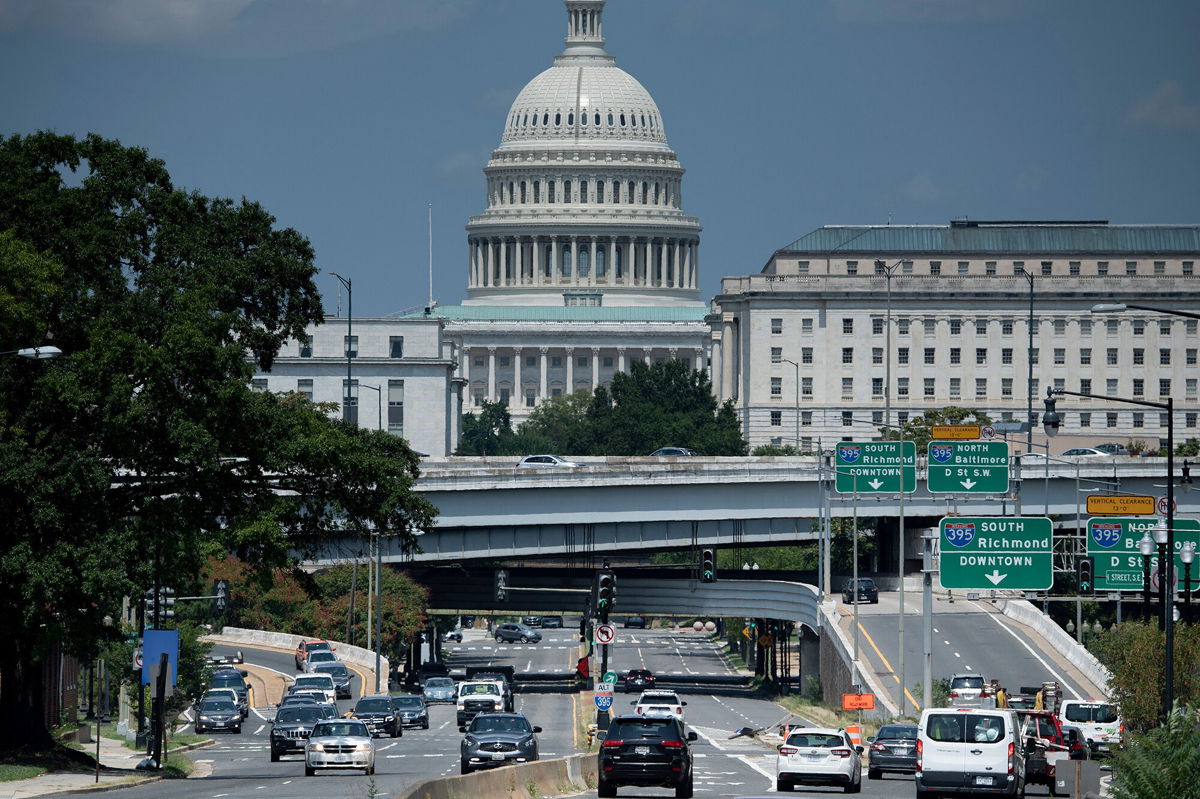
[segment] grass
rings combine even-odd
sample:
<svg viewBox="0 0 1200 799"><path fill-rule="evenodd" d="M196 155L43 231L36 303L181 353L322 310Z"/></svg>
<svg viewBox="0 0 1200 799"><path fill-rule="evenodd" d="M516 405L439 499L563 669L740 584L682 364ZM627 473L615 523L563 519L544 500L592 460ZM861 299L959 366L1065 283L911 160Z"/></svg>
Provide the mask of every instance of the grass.
<svg viewBox="0 0 1200 799"><path fill-rule="evenodd" d="M176 754L170 756L162 770L163 776L168 779L176 779L187 778L193 772L195 765L191 759L185 756Z"/></svg>
<svg viewBox="0 0 1200 799"><path fill-rule="evenodd" d="M33 765L21 764L4 764L0 766L0 782L23 780L38 776L49 771L46 767Z"/></svg>

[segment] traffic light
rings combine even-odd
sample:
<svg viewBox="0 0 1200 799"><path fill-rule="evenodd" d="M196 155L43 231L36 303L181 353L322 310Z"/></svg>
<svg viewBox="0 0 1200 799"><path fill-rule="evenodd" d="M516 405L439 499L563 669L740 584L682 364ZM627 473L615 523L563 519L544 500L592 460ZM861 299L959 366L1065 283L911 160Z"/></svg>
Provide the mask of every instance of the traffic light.
<svg viewBox="0 0 1200 799"><path fill-rule="evenodd" d="M214 610L219 613L224 613L228 608L229 584L227 580L216 580L214 583L213 596L214 594Z"/></svg>
<svg viewBox="0 0 1200 799"><path fill-rule="evenodd" d="M1182 466L1182 471L1181 484L1188 485L1192 484L1191 469L1191 465L1188 460L1184 459Z"/></svg>
<svg viewBox="0 0 1200 799"><path fill-rule="evenodd" d="M597 611L605 621L615 602L615 576L612 572L604 571L597 576Z"/></svg>
<svg viewBox="0 0 1200 799"><path fill-rule="evenodd" d="M158 627L164 619L174 618L175 590L171 588L160 588L157 593L152 589L146 589L144 603L148 619L147 626Z"/></svg>
<svg viewBox="0 0 1200 799"><path fill-rule="evenodd" d="M1093 559L1089 556L1083 556L1078 558L1077 563L1077 583L1079 593L1089 593L1094 590L1093 567Z"/></svg>
<svg viewBox="0 0 1200 799"><path fill-rule="evenodd" d="M702 552L700 573L702 582L708 583L715 582L716 578L715 559L715 552L711 549L704 549Z"/></svg>
<svg viewBox="0 0 1200 799"><path fill-rule="evenodd" d="M506 601L507 595L507 579L508 575L507 570L499 569L494 572L494 583L495 597L497 601Z"/></svg>

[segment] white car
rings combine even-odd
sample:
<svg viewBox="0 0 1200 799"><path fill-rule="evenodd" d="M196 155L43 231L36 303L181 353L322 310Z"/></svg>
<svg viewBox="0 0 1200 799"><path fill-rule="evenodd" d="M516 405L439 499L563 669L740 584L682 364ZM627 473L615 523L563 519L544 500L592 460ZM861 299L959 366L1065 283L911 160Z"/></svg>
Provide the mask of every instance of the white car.
<svg viewBox="0 0 1200 799"><path fill-rule="evenodd" d="M1095 448L1087 447L1076 447L1065 450L1062 454L1062 457L1076 457L1085 458L1108 457L1113 457L1112 454Z"/></svg>
<svg viewBox="0 0 1200 799"><path fill-rule="evenodd" d="M1120 743L1122 726L1116 707L1112 703L1101 700L1062 700L1057 710L1057 714L1063 723L1073 725L1080 730L1092 755L1111 752L1111 747Z"/></svg>
<svg viewBox="0 0 1200 799"><path fill-rule="evenodd" d="M996 698L991 693L983 676L979 674L963 674L954 674L950 679L949 688L948 707L969 707L992 708L996 707Z"/></svg>
<svg viewBox="0 0 1200 799"><path fill-rule="evenodd" d="M845 729L811 728L798 728L790 731L785 741L777 748L776 771L776 790L780 792L791 791L797 784L841 786L848 794L861 791L862 775L861 753L864 747L854 745Z"/></svg>
<svg viewBox="0 0 1200 799"><path fill-rule="evenodd" d="M544 454L532 455L524 457L517 465L518 468L559 467L573 468L581 465L572 461L567 460L556 455Z"/></svg>
<svg viewBox="0 0 1200 799"><path fill-rule="evenodd" d="M687 701L681 701L675 693L670 691L646 691L641 694L638 699L631 702L635 709L634 712L638 715L650 717L655 716L672 716L682 721L685 717L683 708L687 705Z"/></svg>
<svg viewBox="0 0 1200 799"><path fill-rule="evenodd" d="M296 677L291 692L293 693L307 689L319 690L325 697L325 701L336 705L337 698L336 693L336 687L331 676L324 673L315 673L313 674L303 674Z"/></svg>
<svg viewBox="0 0 1200 799"><path fill-rule="evenodd" d="M332 651L318 650L310 653L304 662L304 673L320 673L316 667L319 665L339 662L337 655Z"/></svg>
<svg viewBox="0 0 1200 799"><path fill-rule="evenodd" d="M305 747L305 776L313 776L317 768L363 769L368 776L375 773L375 746L366 723L356 719L338 719L318 722L313 728Z"/></svg>

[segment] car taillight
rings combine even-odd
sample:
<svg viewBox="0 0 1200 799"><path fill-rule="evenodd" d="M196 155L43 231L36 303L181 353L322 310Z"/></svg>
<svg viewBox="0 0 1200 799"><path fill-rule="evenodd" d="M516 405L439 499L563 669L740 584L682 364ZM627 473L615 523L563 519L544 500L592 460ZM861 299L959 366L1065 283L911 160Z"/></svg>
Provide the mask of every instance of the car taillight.
<svg viewBox="0 0 1200 799"><path fill-rule="evenodd" d="M916 743L916 771L921 773L923 762L923 743L919 738Z"/></svg>
<svg viewBox="0 0 1200 799"><path fill-rule="evenodd" d="M959 695L957 691L953 690L952 689L949 693L949 697L952 698L957 698Z"/></svg>
<svg viewBox="0 0 1200 799"><path fill-rule="evenodd" d="M602 744L602 748L614 748L619 747L623 745L623 741L619 739L612 739L610 740L605 740Z"/></svg>
<svg viewBox="0 0 1200 799"><path fill-rule="evenodd" d="M836 755L840 757L851 757L852 751L848 749L842 748L831 750L831 754Z"/></svg>
<svg viewBox="0 0 1200 799"><path fill-rule="evenodd" d="M979 695L981 698L985 698L991 696L986 690L981 690Z"/></svg>
<svg viewBox="0 0 1200 799"><path fill-rule="evenodd" d="M682 707L678 705L675 709L675 713L680 714L682 714Z"/></svg>
<svg viewBox="0 0 1200 799"><path fill-rule="evenodd" d="M639 715L643 713L643 709L640 705L635 708L636 713Z"/></svg>
<svg viewBox="0 0 1200 799"><path fill-rule="evenodd" d="M796 747L786 746L780 746L778 750L781 755L792 755L797 753L798 749Z"/></svg>
<svg viewBox="0 0 1200 799"><path fill-rule="evenodd" d="M881 744L877 743L872 743L870 749L874 751L884 752L888 751L887 747Z"/></svg>
<svg viewBox="0 0 1200 799"><path fill-rule="evenodd" d="M684 745L682 741L674 740L668 740L660 742L664 748L673 749L682 749Z"/></svg>
<svg viewBox="0 0 1200 799"><path fill-rule="evenodd" d="M1007 754L1008 760L1008 773L1011 775L1014 771L1014 763L1015 745L1011 741L1008 745L1008 750Z"/></svg>

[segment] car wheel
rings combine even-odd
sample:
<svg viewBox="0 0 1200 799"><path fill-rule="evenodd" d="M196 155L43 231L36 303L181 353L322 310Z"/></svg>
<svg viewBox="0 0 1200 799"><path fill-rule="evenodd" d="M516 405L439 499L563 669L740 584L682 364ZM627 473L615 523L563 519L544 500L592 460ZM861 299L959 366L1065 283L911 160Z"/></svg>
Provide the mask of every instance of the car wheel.
<svg viewBox="0 0 1200 799"><path fill-rule="evenodd" d="M375 769L374 764L365 768L364 771L365 775L369 776L373 776L375 773Z"/></svg>
<svg viewBox="0 0 1200 799"><path fill-rule="evenodd" d="M693 780L690 775L687 782L676 786L675 793L676 799L691 799L694 793Z"/></svg>
<svg viewBox="0 0 1200 799"><path fill-rule="evenodd" d="M934 791L925 790L920 788L916 788L916 799L937 799L937 793Z"/></svg>
<svg viewBox="0 0 1200 799"><path fill-rule="evenodd" d="M523 635L519 638L520 642L524 644L529 642L529 638Z"/></svg>
<svg viewBox="0 0 1200 799"><path fill-rule="evenodd" d="M869 768L868 771L868 776L867 774L869 780L877 780L881 778L881 773L878 769Z"/></svg>
<svg viewBox="0 0 1200 799"><path fill-rule="evenodd" d="M783 781L777 778L776 783L776 792L790 792L792 788L791 784Z"/></svg>
<svg viewBox="0 0 1200 799"><path fill-rule="evenodd" d="M422 729L427 730L428 730L430 726L428 720L427 720L422 724Z"/></svg>
<svg viewBox="0 0 1200 799"><path fill-rule="evenodd" d="M599 780L597 786L597 796L603 798L617 796L617 790L615 786L608 782L603 780Z"/></svg>
<svg viewBox="0 0 1200 799"><path fill-rule="evenodd" d="M471 770L468 764L464 762L460 762L460 773L465 775L466 774L470 774Z"/></svg>
<svg viewBox="0 0 1200 799"><path fill-rule="evenodd" d="M276 749L271 749L270 756L271 762L278 762L280 758L280 754Z"/></svg>
<svg viewBox="0 0 1200 799"><path fill-rule="evenodd" d="M857 793L861 792L861 775L859 780L845 786L844 787L844 793Z"/></svg>
<svg viewBox="0 0 1200 799"><path fill-rule="evenodd" d="M305 776L310 777L315 775L315 769L311 767L306 765L305 770Z"/></svg>
<svg viewBox="0 0 1200 799"><path fill-rule="evenodd" d="M496 634L495 639L496 643L501 643L503 640L501 636Z"/></svg>

